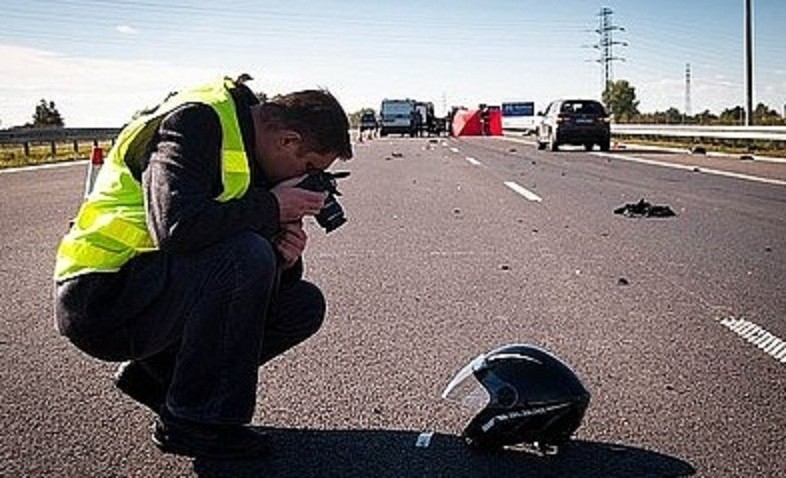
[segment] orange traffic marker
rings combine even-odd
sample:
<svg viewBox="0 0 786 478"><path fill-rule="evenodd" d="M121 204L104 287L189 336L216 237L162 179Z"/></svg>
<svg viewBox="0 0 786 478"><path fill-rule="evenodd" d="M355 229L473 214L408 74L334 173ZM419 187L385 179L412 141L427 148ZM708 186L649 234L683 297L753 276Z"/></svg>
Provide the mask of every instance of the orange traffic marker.
<svg viewBox="0 0 786 478"><path fill-rule="evenodd" d="M88 196L92 190L99 171L104 162L103 148L99 147L94 147L91 152L90 163L89 162L85 185L84 198Z"/></svg>

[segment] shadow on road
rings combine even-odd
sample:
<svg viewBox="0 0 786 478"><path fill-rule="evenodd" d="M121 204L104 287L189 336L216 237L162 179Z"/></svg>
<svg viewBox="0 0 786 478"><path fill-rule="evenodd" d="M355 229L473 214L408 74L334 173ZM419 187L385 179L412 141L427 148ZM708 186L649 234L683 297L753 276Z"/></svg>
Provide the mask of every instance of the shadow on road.
<svg viewBox="0 0 786 478"><path fill-rule="evenodd" d="M628 146L613 148L609 151L612 153L647 154L654 155L672 156L677 155L687 155L691 152L687 149L674 148L677 150L667 149L658 149L631 145Z"/></svg>
<svg viewBox="0 0 786 478"><path fill-rule="evenodd" d="M285 477L543 477L639 477L683 477L695 474L695 469L685 461L655 452L621 445L586 441L574 441L554 457L542 457L523 451L503 451L492 453L481 453L468 449L460 437L434 433L428 448L419 448L415 446L419 433L407 431L367 430L313 430L273 429L272 433L276 445L269 457L255 460L231 461L197 460L193 463L195 473L201 478L266 476Z"/></svg>

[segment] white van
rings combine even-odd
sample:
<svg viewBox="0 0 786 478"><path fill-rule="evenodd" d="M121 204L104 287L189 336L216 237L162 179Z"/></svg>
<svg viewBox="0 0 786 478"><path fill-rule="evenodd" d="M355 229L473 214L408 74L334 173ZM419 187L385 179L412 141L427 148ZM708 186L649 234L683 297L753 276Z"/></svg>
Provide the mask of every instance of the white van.
<svg viewBox="0 0 786 478"><path fill-rule="evenodd" d="M386 99L382 101L380 112L380 136L384 137L389 134L398 134L415 136L417 126L414 121L416 101L409 99Z"/></svg>

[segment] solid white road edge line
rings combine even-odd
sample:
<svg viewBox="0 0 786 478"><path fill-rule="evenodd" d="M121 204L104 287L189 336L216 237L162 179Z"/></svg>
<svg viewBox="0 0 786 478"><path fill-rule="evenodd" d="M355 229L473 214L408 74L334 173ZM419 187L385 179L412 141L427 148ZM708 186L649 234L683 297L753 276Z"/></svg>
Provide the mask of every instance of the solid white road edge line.
<svg viewBox="0 0 786 478"><path fill-rule="evenodd" d="M530 191L516 183L511 181L506 181L504 184L515 192L527 199L534 202L542 202L542 198L534 193Z"/></svg>
<svg viewBox="0 0 786 478"><path fill-rule="evenodd" d="M730 318L719 319L720 324L726 327L736 334L750 343L755 345L767 354L771 356L781 363L786 363L786 342L755 323L746 320L729 317Z"/></svg>
<svg viewBox="0 0 786 478"><path fill-rule="evenodd" d="M697 169L704 173L735 178L782 186L786 186L786 181L742 174L702 167L670 163L624 155L600 152L589 153L596 156L623 160L657 166L693 171Z"/></svg>
<svg viewBox="0 0 786 478"><path fill-rule="evenodd" d="M75 166L79 165L83 165L89 162L89 160L79 160L75 161L66 161L54 163L50 163L19 167L12 168L0 169L0 174L13 173L20 172L33 171L41 169L54 169Z"/></svg>

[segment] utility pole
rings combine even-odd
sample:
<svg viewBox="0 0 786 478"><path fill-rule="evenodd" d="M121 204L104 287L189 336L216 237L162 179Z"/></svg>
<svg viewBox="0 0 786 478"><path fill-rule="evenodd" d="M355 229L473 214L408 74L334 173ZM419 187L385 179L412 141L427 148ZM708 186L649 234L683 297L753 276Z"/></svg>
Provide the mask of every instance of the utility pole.
<svg viewBox="0 0 786 478"><path fill-rule="evenodd" d="M613 40L613 31L625 32L624 27L613 24L612 18L613 10L607 7L603 7L599 14L599 26L595 31L600 37L598 43L592 46L600 51L600 56L597 62L601 64L603 71L603 92L607 91L610 83L613 81L613 74L612 63L615 61L625 61L623 57L614 56L613 49L614 45L627 46L629 45L625 42Z"/></svg>
<svg viewBox="0 0 786 478"><path fill-rule="evenodd" d="M745 51L745 84L746 94L745 125L749 126L753 124L753 36L752 13L752 0L744 0L745 4L744 13Z"/></svg>
<svg viewBox="0 0 786 478"><path fill-rule="evenodd" d="M687 63L685 73L685 106L684 110L683 123L687 122L687 118L692 117L691 104L691 67L690 63Z"/></svg>
<svg viewBox="0 0 786 478"><path fill-rule="evenodd" d="M442 103L443 113L446 117L448 113L447 108L447 99L446 94L443 90L442 97L441 95Z"/></svg>

